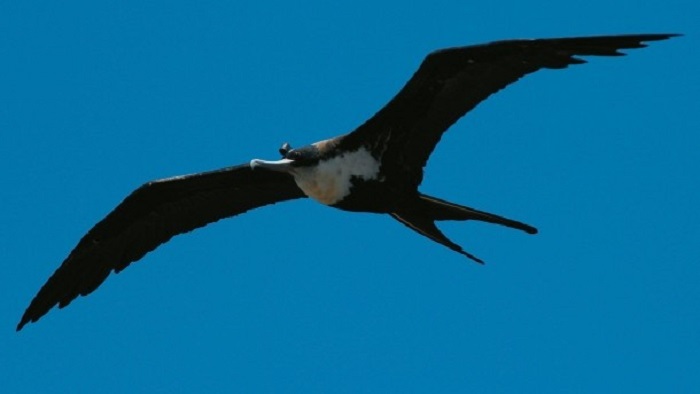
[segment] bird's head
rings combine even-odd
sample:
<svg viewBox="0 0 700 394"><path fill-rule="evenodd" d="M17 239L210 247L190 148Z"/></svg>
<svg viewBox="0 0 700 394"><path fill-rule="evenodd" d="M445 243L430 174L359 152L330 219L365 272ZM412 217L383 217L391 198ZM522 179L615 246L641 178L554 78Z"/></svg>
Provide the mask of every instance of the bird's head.
<svg viewBox="0 0 700 394"><path fill-rule="evenodd" d="M250 167L254 169L259 167L269 169L275 171L293 173L296 168L313 166L317 164L320 158L321 153L318 147L314 144L302 147L303 148L293 149L290 144L285 142L279 149L282 159L275 161L256 159L251 160Z"/></svg>

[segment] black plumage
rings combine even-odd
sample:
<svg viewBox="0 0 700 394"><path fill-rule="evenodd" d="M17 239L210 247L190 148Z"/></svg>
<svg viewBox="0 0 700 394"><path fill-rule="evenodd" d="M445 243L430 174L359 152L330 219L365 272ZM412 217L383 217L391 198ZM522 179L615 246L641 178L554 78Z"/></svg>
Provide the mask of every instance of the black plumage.
<svg viewBox="0 0 700 394"><path fill-rule="evenodd" d="M345 210L385 213L424 236L476 261L482 261L444 236L434 224L441 220L477 220L500 224L534 234L537 229L526 224L422 194L418 190L427 160L445 131L461 117L489 96L528 74L544 68L557 69L586 62L580 56L621 56L620 50L645 47L644 42L667 39L675 34L633 35L502 41L479 45L445 49L429 54L409 81L385 107L351 133L295 150L286 145L279 150L284 159L274 165L284 165L284 170L252 169L257 162L205 173L170 178L147 183L136 190L87 233L33 299L17 326L18 331L27 323L36 321L55 306L64 307L80 295L87 295L96 289L112 271L118 272L175 236L258 207L307 196L317 197L300 186L298 177L329 161L363 149L377 162L378 173L368 177L352 175L350 192L327 204Z"/></svg>

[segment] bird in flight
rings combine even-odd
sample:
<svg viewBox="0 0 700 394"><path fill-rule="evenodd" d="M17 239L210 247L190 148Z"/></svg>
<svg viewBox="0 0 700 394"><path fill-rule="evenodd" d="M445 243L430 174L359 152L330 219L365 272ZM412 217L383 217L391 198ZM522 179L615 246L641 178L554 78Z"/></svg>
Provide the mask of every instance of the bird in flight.
<svg viewBox="0 0 700 394"><path fill-rule="evenodd" d="M398 94L372 117L352 132L295 149L285 142L279 150L282 159L274 161L256 159L244 164L208 172L150 181L138 188L86 234L35 296L16 327L18 331L28 323L37 321L55 306L63 308L80 295L84 296L94 291L113 271L117 273L176 235L185 233L222 219L235 216L256 208L289 200L309 197L325 205L348 211L387 214L413 231L477 262L483 261L446 237L436 226L435 221L454 220L474 220L498 224L533 234L538 230L524 223L426 195L418 191L428 159L444 132L460 118L486 98L526 75L542 69L562 69L572 65L584 63L583 56L622 56L621 50L645 47L645 42L668 39L677 34L643 34L545 39L500 41L479 45L449 48L430 53Z"/></svg>

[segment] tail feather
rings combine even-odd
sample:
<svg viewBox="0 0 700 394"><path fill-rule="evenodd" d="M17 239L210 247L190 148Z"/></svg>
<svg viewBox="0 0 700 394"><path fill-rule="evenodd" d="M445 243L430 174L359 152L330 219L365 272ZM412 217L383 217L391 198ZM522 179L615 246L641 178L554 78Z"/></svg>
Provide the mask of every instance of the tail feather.
<svg viewBox="0 0 700 394"><path fill-rule="evenodd" d="M414 202L396 212L391 212L390 215L395 219L416 232L469 258L478 263L483 264L483 260L468 252L445 236L435 225L435 221L446 220L477 220L501 225L521 230L531 234L537 233L537 229L524 223L481 211L468 207L455 204L439 199L421 194Z"/></svg>
<svg viewBox="0 0 700 394"><path fill-rule="evenodd" d="M411 229L428 238L447 247L452 250L457 252L467 257L480 264L484 264L483 260L464 250L462 247L448 239L435 225L434 220L427 217L408 214L391 213L390 215L395 219Z"/></svg>
<svg viewBox="0 0 700 394"><path fill-rule="evenodd" d="M424 202L424 208L427 214L435 220L475 220L497 224L524 231L529 234L537 234L537 229L524 223L493 214L452 203L433 197L421 194L419 196L420 200Z"/></svg>

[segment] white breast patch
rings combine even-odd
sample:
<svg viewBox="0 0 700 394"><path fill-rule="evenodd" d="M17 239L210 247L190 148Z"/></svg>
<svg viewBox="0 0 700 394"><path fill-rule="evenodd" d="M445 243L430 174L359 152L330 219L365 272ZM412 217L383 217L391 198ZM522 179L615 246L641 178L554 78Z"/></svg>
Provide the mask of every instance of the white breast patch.
<svg viewBox="0 0 700 394"><path fill-rule="evenodd" d="M340 201L350 193L351 183L351 176L364 180L374 180L378 178L381 163L377 160L363 147L355 151L346 153L320 162L317 166L296 168L293 173L296 183L307 196L323 204L331 205Z"/></svg>

